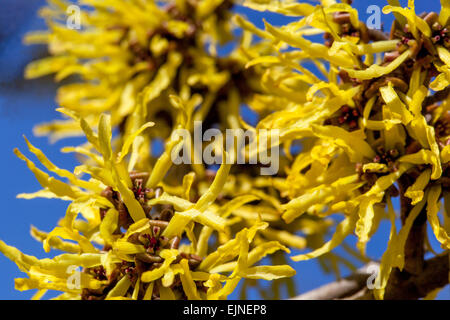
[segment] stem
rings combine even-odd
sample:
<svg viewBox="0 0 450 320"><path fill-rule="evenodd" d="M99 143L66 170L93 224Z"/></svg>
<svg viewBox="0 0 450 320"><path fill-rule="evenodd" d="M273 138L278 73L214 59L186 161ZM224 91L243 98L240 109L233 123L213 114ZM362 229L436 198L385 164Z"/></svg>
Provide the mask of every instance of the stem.
<svg viewBox="0 0 450 320"><path fill-rule="evenodd" d="M389 40L389 35L382 31L375 29L368 29L368 33L371 40L376 41L382 41Z"/></svg>
<svg viewBox="0 0 450 320"><path fill-rule="evenodd" d="M372 262L359 269L356 273L352 275L342 279L335 282L330 283L318 288L292 298L292 300L323 300L342 299L346 299L353 296L362 290L367 287L367 280L371 274L367 272L369 265L378 265L376 262Z"/></svg>
<svg viewBox="0 0 450 320"><path fill-rule="evenodd" d="M448 251L439 255L424 262L422 274L413 275L405 271L393 270L385 293L385 300L416 300L424 297L434 290L441 288L449 283L449 274L450 270L449 266L450 256L450 252ZM367 289L366 282L370 274L365 272L367 265L359 270L356 274L343 279L323 286L319 288L295 297L291 300L329 300L334 299L357 300L374 300L372 292Z"/></svg>
<svg viewBox="0 0 450 320"><path fill-rule="evenodd" d="M401 272L397 269L393 270L392 276L386 289L385 300L414 300L422 298L434 290L443 287L449 283L449 253L447 252L443 254L430 259L425 262L422 273L418 275L411 275L405 270Z"/></svg>

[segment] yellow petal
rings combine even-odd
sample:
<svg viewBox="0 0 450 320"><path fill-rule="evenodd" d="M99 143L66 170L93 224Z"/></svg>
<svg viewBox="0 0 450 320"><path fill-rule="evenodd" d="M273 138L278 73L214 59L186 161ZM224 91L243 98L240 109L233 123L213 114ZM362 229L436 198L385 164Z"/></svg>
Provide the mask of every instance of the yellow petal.
<svg viewBox="0 0 450 320"><path fill-rule="evenodd" d="M197 202L194 207L196 210L203 211L209 207L215 200L221 191L224 186L230 170L231 166L227 153L224 151L223 162L218 171L215 177L213 182L209 188L201 197Z"/></svg>
<svg viewBox="0 0 450 320"><path fill-rule="evenodd" d="M106 297L106 301L107 300L111 298L120 297L124 297L128 290L131 285L131 282L128 276L123 276L118 282L115 286L115 287L111 289L108 293Z"/></svg>
<svg viewBox="0 0 450 320"><path fill-rule="evenodd" d="M422 201L424 194L424 190L425 188L428 184L430 180L431 175L431 171L432 170L428 169L424 171L423 171L413 184L406 190L405 195L407 197L411 199L411 204L414 205L421 201Z"/></svg>
<svg viewBox="0 0 450 320"><path fill-rule="evenodd" d="M380 92L382 97L386 104L386 105L394 115L398 115L402 121L403 124L408 124L413 118L412 114L408 111L404 103L400 99L394 89L394 88L391 82L387 86L380 88Z"/></svg>
<svg viewBox="0 0 450 320"><path fill-rule="evenodd" d="M134 244L130 242L121 240L114 242L113 246L114 250L122 254L132 254L143 253L146 251L144 246L142 245Z"/></svg>
<svg viewBox="0 0 450 320"><path fill-rule="evenodd" d="M143 300L151 300L153 292L154 284L154 282L150 282L148 285L147 290L146 288L145 294L143 298Z"/></svg>
<svg viewBox="0 0 450 320"><path fill-rule="evenodd" d="M160 287L159 288L160 300L176 300L176 298L174 292L169 288L162 286Z"/></svg>
<svg viewBox="0 0 450 320"><path fill-rule="evenodd" d="M185 258L180 261L180 266L181 266L184 272L180 274L180 278L182 283L183 289L186 295L189 300L201 300L201 299L197 291L197 288L195 283L190 272L188 262Z"/></svg>
<svg viewBox="0 0 450 320"><path fill-rule="evenodd" d="M441 186L437 185L432 187L428 195L427 204L427 214L428 220L435 235L437 239L441 244L443 249L450 249L450 238L446 231L441 225L439 220L438 213L440 208L440 204L439 200L441 193Z"/></svg>
<svg viewBox="0 0 450 320"><path fill-rule="evenodd" d="M118 211L112 208L110 208L106 213L100 225L100 234L105 241L106 243L111 245L114 241L113 233L115 232L118 226L118 215L119 217Z"/></svg>
<svg viewBox="0 0 450 320"><path fill-rule="evenodd" d="M52 248L66 252L73 253L80 253L81 249L79 245L69 242L64 241L59 238L55 237L53 237L49 239L49 246ZM48 237L48 233L41 231L36 228L32 226L31 229L31 233L32 237L41 242L44 242Z"/></svg>
<svg viewBox="0 0 450 320"><path fill-rule="evenodd" d="M391 271L394 266L394 262L396 257L397 250L396 243L397 238L395 221L396 217L392 202L390 197L387 197L388 214L391 223L391 227L389 239L387 248L383 255L380 264L380 268L375 282L379 285L374 290L374 295L376 299L381 300L384 298L385 288L388 282Z"/></svg>
<svg viewBox="0 0 450 320"><path fill-rule="evenodd" d="M79 232L74 230L70 230L66 228L56 227L48 234L47 239L43 241L44 250L49 253L50 249L50 238L58 236L64 239L72 240L78 242L82 251L86 253L94 253L98 251L87 238L79 234Z"/></svg>
<svg viewBox="0 0 450 320"><path fill-rule="evenodd" d="M50 176L44 172L37 168L35 164L24 156L18 149L15 149L14 152L18 158L26 162L28 167L34 174L36 178L43 188L47 189L57 196L62 198L66 197L71 199L75 199L83 195L83 192L82 192L76 188L69 185Z"/></svg>
<svg viewBox="0 0 450 320"><path fill-rule="evenodd" d="M300 261L309 260L320 256L332 250L342 243L347 236L352 232L356 224L357 215L355 213L349 217L345 218L337 227L335 232L332 237L331 240L318 249L312 252L291 257L292 260L296 261Z"/></svg>
<svg viewBox="0 0 450 320"><path fill-rule="evenodd" d="M410 52L406 51L396 58L396 59L386 66L381 66L374 64L368 68L364 70L356 70L343 67L342 69L349 73L349 77L356 78L362 80L367 80L383 76L390 73L399 67L404 62L409 58Z"/></svg>
<svg viewBox="0 0 450 320"><path fill-rule="evenodd" d="M21 271L26 272L31 268L31 266L35 265L38 263L38 259L35 257L23 254L23 253L16 248L11 246L6 245L3 241L0 240L0 252L1 252L9 259L14 262L18 266Z"/></svg>
<svg viewBox="0 0 450 320"><path fill-rule="evenodd" d="M123 159L128 153L130 148L137 136L138 136L146 129L154 126L154 122L147 122L136 131L127 137L126 138L121 151L118 158L117 162L121 162Z"/></svg>
<svg viewBox="0 0 450 320"><path fill-rule="evenodd" d="M178 251L173 249L165 249L160 252L160 256L165 259L161 267L157 268L153 270L144 272L141 276L141 281L144 282L149 282L154 281L162 277L164 277L163 276L170 265L176 258L178 254Z"/></svg>
<svg viewBox="0 0 450 320"><path fill-rule="evenodd" d="M25 72L25 79L31 79L44 76L57 72L63 68L68 65L75 64L77 60L75 57L69 56L55 56L51 57L47 57L33 62L27 65Z"/></svg>
<svg viewBox="0 0 450 320"><path fill-rule="evenodd" d="M281 40L294 47L299 48L308 53L310 57L321 58L327 60L336 65L346 67L353 67L352 58L345 54L340 51L339 54L330 55L326 46L318 43L314 43L299 36L279 28L276 28L265 22L265 26L267 31L271 34L277 39Z"/></svg>
<svg viewBox="0 0 450 320"><path fill-rule="evenodd" d="M428 164L432 165L432 170L431 179L437 179L441 176L442 170L440 165L440 161L432 151L422 149L416 153L403 156L398 159L399 162L404 162L414 164Z"/></svg>
<svg viewBox="0 0 450 320"><path fill-rule="evenodd" d="M295 276L296 272L293 268L287 265L282 265L280 266L258 266L249 268L245 270L245 278L252 279L261 279L271 281L277 279Z"/></svg>
<svg viewBox="0 0 450 320"><path fill-rule="evenodd" d="M369 234L372 228L372 224L375 216L373 205L377 203L381 202L384 194L380 192L379 194L368 197L362 201L359 207L359 211L358 212L359 218L357 222L355 231L358 238L358 242L357 246L364 255L365 252L365 246L369 239Z"/></svg>
<svg viewBox="0 0 450 320"><path fill-rule="evenodd" d="M445 0L441 0L441 11L439 17L439 22L442 26L446 26L449 18L450 16L450 4L449 2Z"/></svg>

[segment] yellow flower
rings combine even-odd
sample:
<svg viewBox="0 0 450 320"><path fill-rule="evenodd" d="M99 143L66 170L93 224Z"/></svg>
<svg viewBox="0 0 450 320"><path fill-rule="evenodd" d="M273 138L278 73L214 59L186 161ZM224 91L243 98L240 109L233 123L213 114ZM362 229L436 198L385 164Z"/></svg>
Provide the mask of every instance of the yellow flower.
<svg viewBox="0 0 450 320"><path fill-rule="evenodd" d="M177 110L167 108L170 95L177 94L185 98L200 92L205 100L196 116L197 120L205 120L212 110L222 109L221 103L228 100L230 95L238 95L242 100L259 88L254 80L255 71L244 69L247 57L237 50L221 58L217 53L217 47L234 39L230 16L233 2L228 0L212 1L173 1L162 3L151 0L139 2L131 1L103 1L91 0L70 2L63 0L48 0L48 6L41 9L40 14L45 20L49 30L29 33L24 40L29 44L47 44L50 56L30 63L25 70L25 78L35 78L54 73L56 82L68 78L69 82L58 89L57 98L58 104L81 115L91 126L97 126L101 112L110 112L113 127L124 128L137 105L142 104L147 110L146 121L152 120L160 125L161 129L154 136L165 138L170 134L170 121L176 121ZM39 125L35 129L35 135L50 135L52 140L82 134L74 120L65 119ZM67 8L73 4L80 5L80 29L66 28ZM246 49L252 51L251 44Z"/></svg>

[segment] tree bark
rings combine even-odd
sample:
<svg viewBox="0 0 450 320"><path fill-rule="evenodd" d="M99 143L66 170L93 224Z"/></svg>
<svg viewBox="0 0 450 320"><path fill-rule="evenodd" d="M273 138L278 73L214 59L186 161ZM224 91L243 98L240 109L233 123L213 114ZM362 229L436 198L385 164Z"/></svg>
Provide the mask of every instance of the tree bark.
<svg viewBox="0 0 450 320"><path fill-rule="evenodd" d="M441 288L450 283L449 275L450 273L449 263L450 259L450 253L448 251L424 262L423 271L418 275L414 275L404 270L400 272L397 268L393 270L385 293L385 300L416 300L424 297L434 290ZM367 288L367 279L371 274L365 271L370 264L369 264L359 270L355 274L338 281L328 284L290 299L293 300L374 300L373 292ZM377 265L377 263L371 263Z"/></svg>

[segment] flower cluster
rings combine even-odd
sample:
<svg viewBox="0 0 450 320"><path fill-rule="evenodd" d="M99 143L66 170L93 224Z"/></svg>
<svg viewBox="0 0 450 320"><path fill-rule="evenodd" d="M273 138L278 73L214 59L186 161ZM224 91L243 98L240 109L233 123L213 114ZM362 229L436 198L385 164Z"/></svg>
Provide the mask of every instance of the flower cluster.
<svg viewBox="0 0 450 320"><path fill-rule="evenodd" d="M229 222L227 218L231 211L254 199L248 196L238 197L224 205L213 205L226 181L231 165L223 165L204 194L194 203L189 200L190 188L194 188L192 174L183 179L183 195L173 195L158 184L170 165L163 154L157 161L154 168L148 172L127 171L125 158L129 152L132 141L154 123L146 123L123 144L119 153L113 152L111 144L112 133L110 116L101 115L97 135L83 119L71 111L60 109L79 123L90 143L75 150L87 156L94 164L83 164L71 172L57 167L38 149L27 140L29 149L47 170L62 178L69 179L67 183L48 175L16 149L17 156L25 161L44 189L33 194L23 194L19 197L30 199L36 197L58 198L71 201L65 216L52 231L47 234L36 229L32 229L33 236L42 241L45 251L49 252L52 248L68 252L51 259L39 259L23 254L15 248L0 242L0 251L13 261L27 274L28 278L16 279L16 290L39 289L37 296L41 296L48 290L62 291L61 299L203 299L224 299L232 292L242 278L271 280L294 275L295 271L288 265L270 266L254 265L267 255L280 250L289 252L288 248L275 241L269 241L257 246L253 244L257 234L267 229L268 223L260 219L249 228L244 228L212 251L209 242L213 229L223 233ZM78 287L69 285L72 274L66 270L73 265L83 267ZM79 173L89 174L90 180L79 179ZM201 228L199 238L193 231Z"/></svg>
<svg viewBox="0 0 450 320"><path fill-rule="evenodd" d="M95 1L82 2L94 9L82 11L83 30L68 30L64 25L69 2L49 1L49 6L40 11L46 19L50 31L30 33L25 39L27 43L46 43L52 56L32 63L27 67L25 77L32 78L55 72L57 82L71 75L77 82L61 86L57 95L58 103L64 106L63 115L69 119L38 126L34 133L49 135L53 140L84 133L92 145L92 131L82 132L85 128L97 125L103 112L110 112L112 126L120 130L113 144L122 145L121 160L131 148L128 165L121 171L128 171L132 181L128 186L146 211L151 207L147 202L153 200L148 196L160 188L185 199L197 199L207 191L215 173L201 165L169 167L171 152L177 148L177 142L171 139L171 132L178 127L193 131L192 122L202 120L204 127L241 128L240 104L261 92L259 66L246 68L245 63L262 52L272 52L271 46L266 43L252 43L252 33L245 31L238 48L226 56L217 56L215 46L231 40L230 2L180 1L161 6L149 1L145 1L145 10L135 2L101 4ZM204 257L210 247L216 248L224 244L242 229L251 227L260 219L269 224L256 235L255 244L278 243L283 246L296 249L319 246L331 221L326 220L304 219L296 225L287 226L281 219L281 203L273 193L272 178L262 179L255 186L256 170L239 170L230 175L213 208L217 210L224 206L221 214L231 218L217 234L217 228L194 229L201 241L201 252ZM109 178L101 195L109 200L118 212L118 228L128 228L134 221L126 212L127 203ZM98 169L93 169L92 164L102 163L97 154L84 146L63 148L62 152L75 152L88 158L79 158L84 164L76 169L75 175L85 173L99 180ZM281 297L281 285L286 284L291 296L295 294L293 280L275 282L269 293L261 292L274 298ZM157 139L167 139L165 152L158 160L151 152L151 143ZM143 22L129 17L129 8L134 12L141 10L156 20ZM286 263L286 255L276 251L271 263ZM133 175L153 172L151 176L135 185ZM247 278L241 295L245 297L246 287L256 285L255 279ZM330 254L322 262L333 269L335 256ZM148 122L155 122L155 130L147 130L145 135L140 133L152 124ZM51 197L46 191L40 191L33 196ZM105 208L99 208L102 218L105 214ZM238 24L245 21L237 15ZM188 224L189 230L193 233L193 224ZM49 241L56 241L52 234ZM183 232L184 224L178 232ZM44 240L42 233L38 238ZM184 177L181 185L180 176Z"/></svg>
<svg viewBox="0 0 450 320"><path fill-rule="evenodd" d="M136 104L143 104L148 110L147 118L158 122L161 132L157 137L167 137L176 118L176 111L167 108L169 95L176 94L185 97L199 93L205 101L195 120L211 123L222 122L211 109L218 109L220 104L245 100L248 95L258 91L257 70L245 69L246 55L237 49L226 56L218 56L217 47L226 44L235 39L231 22L233 2L229 0L217 1L171 1L167 3L154 1L118 1L110 2L87 0L74 3L81 5L80 30L67 29L66 22L68 18L67 10L72 3L64 0L50 0L48 6L39 11L48 26L48 31L30 32L25 39L26 44L46 44L51 56L33 62L25 69L25 77L31 79L55 73L55 81L61 81L69 77L70 83L59 87L57 94L58 104L78 113L92 126L97 126L100 113L111 112L113 125L125 128ZM38 135L49 135L53 140L82 134L75 121L70 119L55 121L37 126L34 131ZM233 108L232 113L238 117L237 109ZM230 111L221 106L222 113ZM253 50L250 45L245 45L249 51Z"/></svg>
<svg viewBox="0 0 450 320"><path fill-rule="evenodd" d="M78 154L81 164L72 172L59 168L27 140L28 147L44 167L62 180L43 171L16 149L16 155L26 163L44 189L32 194L20 194L19 198L59 198L70 202L65 216L49 234L32 227L32 235L42 243L46 252L54 249L67 252L52 259L38 259L0 242L0 251L16 263L29 277L15 280L17 290L38 289L37 299L48 290L62 291L61 299L225 299L243 278L241 298L259 279L272 281L271 294L259 287L262 297L279 298L282 284L287 286L290 297L296 294L291 278L295 273L285 257L293 250L310 250L290 257L293 262L317 258L325 270L339 274L340 264L354 269L352 262L331 251L341 245L360 261L367 261L366 246L384 218L392 222L389 240L381 262L374 297L383 299L393 269L406 270L413 276L421 271L425 250L431 251L425 228L427 222L444 250L450 249L449 177L450 145L450 4L441 0L441 11L416 14L414 0L406 8L391 0L382 12L395 14L390 34L368 28L348 1L323 0L317 5L293 1L244 1L243 5L255 11L268 11L296 18L293 22L277 27L265 22L264 31L231 10L235 4L230 0L132 1L79 1L88 8L82 11L83 29L71 31L63 26L69 1L48 0L49 6L41 10L50 31L28 34L27 43L47 43L51 56L29 64L25 77L32 78L54 73L58 81L69 77L73 81L58 88L57 99L65 119L38 126L35 132L56 139L81 134L87 138L86 144L61 150ZM223 145L214 149L223 160L217 172L202 164L173 165L171 155L186 149L173 130L195 131L193 121L202 121L205 129L246 129L256 133L263 129L279 129L280 169L275 176L260 176L259 170L263 163L231 165ZM244 102L259 118L255 127L240 118ZM79 286L67 286L73 275L66 271L71 266L82 267ZM239 45L229 54L219 56L217 46L233 42ZM156 138L165 141L163 153L156 158L151 147ZM397 232L397 217L393 203L399 196L401 229ZM345 241L353 232L357 237L357 250L348 247ZM445 202L444 223L440 221L441 201ZM259 265L265 257L270 257L271 265ZM315 43L316 35L323 35L324 41ZM241 36L232 32L240 27Z"/></svg>
<svg viewBox="0 0 450 320"><path fill-rule="evenodd" d="M289 198L289 202L283 204L283 219L289 223L306 214L324 217L344 213L345 218L337 227L331 240L315 251L293 257L297 261L317 257L335 248L353 231L358 237L358 247L363 255L367 242L377 230L379 222L387 216L391 221L392 228L388 247L381 262L380 287L374 294L382 299L391 270L395 268L403 269L405 264L405 243L416 218L421 215L428 221L443 249L450 249L447 210L444 216L446 222L443 226L438 218L440 200L448 201L448 139L450 55L448 36L450 6L443 0L440 14L433 12L416 15L413 0L405 8L389 5L383 8L384 13L395 13L396 17L389 35L369 29L359 20L357 11L347 4L323 0L323 6L316 7L304 4L272 4L263 8L304 18L285 26L275 27L266 22L266 29L257 33L274 44L279 51L276 55L262 56L251 61L248 65L263 64L267 68L265 76L279 79L275 90L266 85L267 93L275 99L282 99L287 107L273 113L258 123L259 128L282 128L280 141L289 145L301 140L308 141L290 166L286 179L277 185L281 195ZM392 199L401 195L403 228L397 234ZM313 61L321 73L321 77L312 73L301 65L306 61ZM311 42L305 36L324 33L325 44ZM261 8L260 4L254 3L252 7Z"/></svg>

